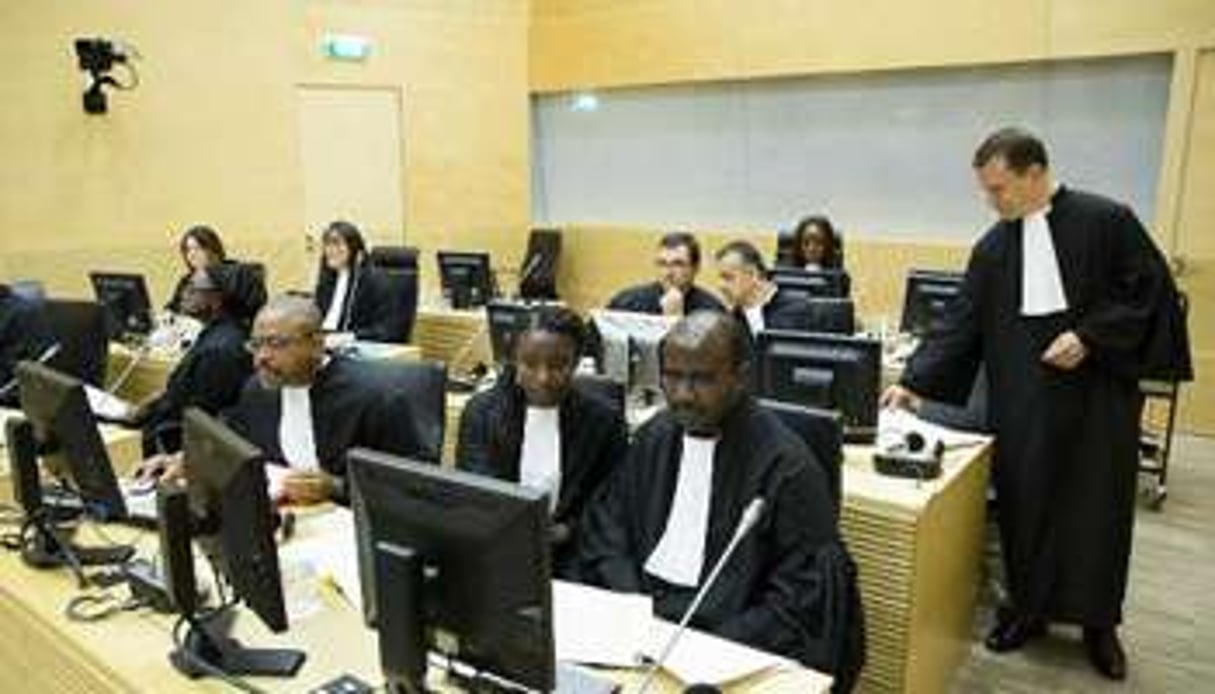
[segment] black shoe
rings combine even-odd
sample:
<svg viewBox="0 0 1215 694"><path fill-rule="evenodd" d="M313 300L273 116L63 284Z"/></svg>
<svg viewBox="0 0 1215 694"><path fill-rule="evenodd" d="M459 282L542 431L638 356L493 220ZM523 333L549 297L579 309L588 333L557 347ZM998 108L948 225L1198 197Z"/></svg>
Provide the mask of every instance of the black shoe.
<svg viewBox="0 0 1215 694"><path fill-rule="evenodd" d="M1096 670L1104 676L1112 680L1120 681L1126 679L1126 657L1115 628L1096 629L1092 628L1084 628L1084 640L1089 660Z"/></svg>
<svg viewBox="0 0 1215 694"><path fill-rule="evenodd" d="M1032 639L1042 636L1047 632L1046 623L1042 619L1018 615L1008 610L1001 609L997 617L997 622L985 639L985 644L988 650L997 653L1003 653L1019 649Z"/></svg>

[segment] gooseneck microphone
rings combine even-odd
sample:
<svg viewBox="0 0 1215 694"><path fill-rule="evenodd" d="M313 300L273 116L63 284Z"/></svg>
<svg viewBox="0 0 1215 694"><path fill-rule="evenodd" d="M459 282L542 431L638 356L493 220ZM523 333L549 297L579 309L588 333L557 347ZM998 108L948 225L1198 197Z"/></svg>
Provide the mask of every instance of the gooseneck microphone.
<svg viewBox="0 0 1215 694"><path fill-rule="evenodd" d="M649 667L646 676L638 690L638 694L646 694L651 687L659 669L665 664L703 600L716 581L719 575L741 541L756 525L762 515L765 505L764 497L755 497L744 510L732 538L682 617L675 632L669 637L659 656Z"/></svg>
<svg viewBox="0 0 1215 694"><path fill-rule="evenodd" d="M32 361L39 364L44 364L56 356L61 351L62 347L61 343L55 342L50 345ZM5 397L18 385L19 379L15 376L6 383L0 387L0 397Z"/></svg>

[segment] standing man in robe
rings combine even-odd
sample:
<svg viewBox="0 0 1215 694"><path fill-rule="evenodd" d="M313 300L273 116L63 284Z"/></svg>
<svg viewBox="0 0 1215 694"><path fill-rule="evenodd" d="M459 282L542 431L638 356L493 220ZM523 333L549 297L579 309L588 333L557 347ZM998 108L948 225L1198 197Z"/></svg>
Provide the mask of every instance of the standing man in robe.
<svg viewBox="0 0 1215 694"><path fill-rule="evenodd" d="M623 464L619 466L585 514L580 552L583 580L617 591L643 593L653 596L655 615L677 623L728 544L749 504L759 497L765 501L758 522L742 540L690 623L693 627L797 660L836 677L836 691L848 691L863 661L863 633L853 565L840 538L825 476L809 449L771 413L761 408L747 392L749 349L745 330L728 313L701 311L676 322L662 343L662 386L669 406L640 428Z"/></svg>
<svg viewBox="0 0 1215 694"><path fill-rule="evenodd" d="M1099 672L1113 680L1126 678L1126 658L1117 633L1127 579L1137 477L1141 399L1136 381L1163 360L1180 377L1190 371L1183 324L1160 321L1177 309L1176 295L1163 258L1129 207L1105 198L1059 185L1051 176L1046 149L1040 140L1024 130L1007 127L989 136L978 148L972 162L979 183L1000 219L974 246L955 311L943 329L927 338L910 360L900 383L883 394L883 405L916 408L923 397L964 403L981 361L986 364L996 441L993 473L999 508L999 528L1010 602L1001 608L985 645L994 652L1012 651L1045 632L1050 621L1082 625L1089 659ZM1162 325L1175 329L1160 350Z"/></svg>

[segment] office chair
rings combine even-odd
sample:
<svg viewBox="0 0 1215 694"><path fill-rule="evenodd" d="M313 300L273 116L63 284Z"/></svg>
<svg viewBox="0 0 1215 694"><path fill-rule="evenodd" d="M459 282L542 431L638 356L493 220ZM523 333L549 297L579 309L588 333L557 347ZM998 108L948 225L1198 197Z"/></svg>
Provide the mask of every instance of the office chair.
<svg viewBox="0 0 1215 694"><path fill-rule="evenodd" d="M531 229L527 248L519 275L519 296L524 299L537 300L556 300L558 296L556 282L562 243L561 231L557 229Z"/></svg>
<svg viewBox="0 0 1215 694"><path fill-rule="evenodd" d="M834 511L838 517L842 494L843 430L838 413L760 398L759 403L764 408L777 415L786 427L804 441L823 469Z"/></svg>
<svg viewBox="0 0 1215 694"><path fill-rule="evenodd" d="M377 374L376 383L393 394L406 394L406 398L395 398L392 402L408 402L408 410L398 413L399 421L413 424L416 449L412 451L391 451L396 454L405 455L436 464L441 463L446 421L446 393L447 367L444 363L424 360L414 361L379 360L364 363Z"/></svg>
<svg viewBox="0 0 1215 694"><path fill-rule="evenodd" d="M91 301L48 299L43 304L44 315L51 332L60 345L58 353L47 362L50 367L98 387L103 387L108 357L108 336L107 311L101 304Z"/></svg>
<svg viewBox="0 0 1215 694"><path fill-rule="evenodd" d="M372 267L376 268L387 287L388 294L393 298L394 304L392 310L393 317L392 334L401 336L399 341L406 344L410 341L417 314L419 275L418 252L416 248L405 246L377 246L370 251L368 259Z"/></svg>

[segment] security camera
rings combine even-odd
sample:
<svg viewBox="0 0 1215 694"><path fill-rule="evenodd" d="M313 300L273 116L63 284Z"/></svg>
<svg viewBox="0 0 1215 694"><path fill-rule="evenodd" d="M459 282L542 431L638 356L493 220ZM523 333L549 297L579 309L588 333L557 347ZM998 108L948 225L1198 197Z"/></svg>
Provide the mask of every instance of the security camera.
<svg viewBox="0 0 1215 694"><path fill-rule="evenodd" d="M74 43L79 69L95 74L104 73L112 69L113 64L127 61L126 55L116 50L113 43L105 39L99 38L77 38Z"/></svg>
<svg viewBox="0 0 1215 694"><path fill-rule="evenodd" d="M138 58L138 53L128 46L102 38L77 38L73 43L79 69L88 73L91 78L91 82L83 94L83 106L86 113L93 114L105 114L108 107L104 86L119 89L133 89L138 83L138 76L130 60L131 55ZM109 74L116 64L124 67L128 77L122 83Z"/></svg>

